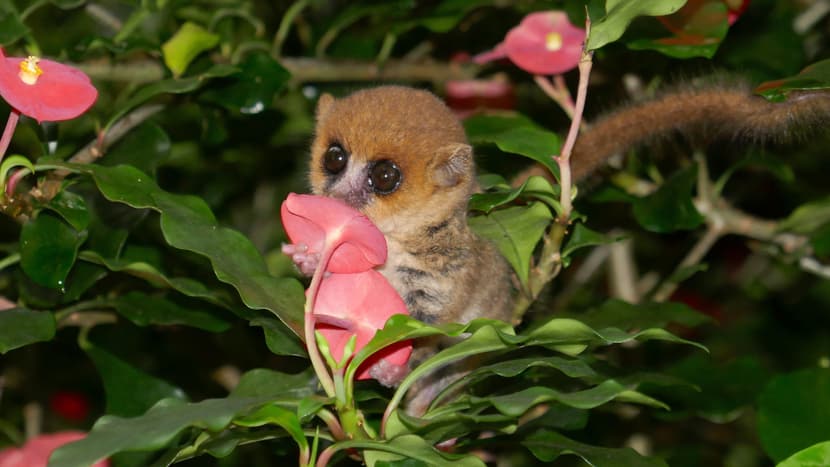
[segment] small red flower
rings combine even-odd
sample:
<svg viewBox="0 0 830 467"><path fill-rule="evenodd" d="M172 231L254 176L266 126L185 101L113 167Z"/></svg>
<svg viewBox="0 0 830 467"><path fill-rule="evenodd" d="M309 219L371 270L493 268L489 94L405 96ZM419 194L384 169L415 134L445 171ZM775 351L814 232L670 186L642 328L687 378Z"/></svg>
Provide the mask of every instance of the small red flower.
<svg viewBox="0 0 830 467"><path fill-rule="evenodd" d="M85 395L81 393L72 391L57 391L51 395L49 402L50 410L65 419L72 422L83 422L87 417L90 410L90 405L89 401Z"/></svg>
<svg viewBox="0 0 830 467"><path fill-rule="evenodd" d="M65 444L79 440L85 437L87 433L75 431L66 431L57 433L45 434L40 435L28 441L20 448L10 448L0 451L0 467L46 467L48 462L49 457L54 450ZM107 467L110 465L108 460L103 460L94 464L92 467Z"/></svg>
<svg viewBox="0 0 830 467"><path fill-rule="evenodd" d="M480 64L506 57L520 68L532 74L543 75L561 74L576 67L581 57L585 31L571 24L566 14L560 11L548 11L529 14L515 27L508 32L503 42L499 44L491 51L476 55L473 60Z"/></svg>
<svg viewBox="0 0 830 467"><path fill-rule="evenodd" d="M90 108L97 98L97 91L86 74L72 67L47 59L12 57L6 57L0 48L0 94L16 111L40 121L59 121L75 118Z"/></svg>
<svg viewBox="0 0 830 467"><path fill-rule="evenodd" d="M723 0L726 5L728 9L728 21L729 25L734 24L738 19L746 10L749 6L751 0Z"/></svg>

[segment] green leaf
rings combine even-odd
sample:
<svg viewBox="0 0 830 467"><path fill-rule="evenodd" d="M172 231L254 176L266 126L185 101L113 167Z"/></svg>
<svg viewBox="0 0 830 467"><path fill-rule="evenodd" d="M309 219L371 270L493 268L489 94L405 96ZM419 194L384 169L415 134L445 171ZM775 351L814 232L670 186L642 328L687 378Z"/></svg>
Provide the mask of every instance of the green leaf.
<svg viewBox="0 0 830 467"><path fill-rule="evenodd" d="M149 208L159 212L162 233L165 239L171 246L199 254L209 259L218 279L233 286L249 308L269 310L277 315L284 324L296 331L300 329L304 299L303 286L293 278L278 278L270 276L264 260L249 239L237 231L219 226L206 203L198 197L171 194L160 189L151 178L131 166L105 167L94 165L78 165L49 160L50 164L92 176L99 189L107 199L137 208Z"/></svg>
<svg viewBox="0 0 830 467"><path fill-rule="evenodd" d="M682 303L674 302L668 302L658 303L654 302L635 304L631 304L618 299L612 299L606 301L599 307L582 314L570 316L564 314L559 317L572 317L596 329L607 328L611 327L621 329L640 329L664 327L670 323L674 323L690 327L694 327L713 321L709 317L693 309Z"/></svg>
<svg viewBox="0 0 830 467"><path fill-rule="evenodd" d="M231 397L244 398L265 398L278 402L291 402L296 405L303 399L315 393L317 385L312 371L308 370L293 374L260 368L247 371L241 378L239 383L231 392Z"/></svg>
<svg viewBox="0 0 830 467"><path fill-rule="evenodd" d="M665 233L681 230L691 230L702 224L704 219L696 209L692 201L692 191L695 185L697 174L697 167L691 167L675 174L659 187L657 191L648 196L636 200L633 204L633 211L636 219L643 227L652 232Z"/></svg>
<svg viewBox="0 0 830 467"><path fill-rule="evenodd" d="M86 230L89 225L90 219L90 215L83 197L67 190L63 189L47 204L43 207L58 214L77 231L81 231Z"/></svg>
<svg viewBox="0 0 830 467"><path fill-rule="evenodd" d="M644 457L632 449L628 448L617 449L594 446L578 442L565 437L553 430L541 429L531 434L522 440L521 444L526 447L540 460L546 463L552 462L561 456L567 454L578 456L591 466L614 467L660 467L668 465L663 461L657 458Z"/></svg>
<svg viewBox="0 0 830 467"><path fill-rule="evenodd" d="M779 231L806 234L814 233L826 225L830 223L830 196L820 200L812 201L800 206L795 210L785 219L779 223Z"/></svg>
<svg viewBox="0 0 830 467"><path fill-rule="evenodd" d="M81 347L91 359L102 379L106 395L106 410L108 414L129 417L141 415L162 399L169 398L186 401L187 397L181 389L138 369L107 351L87 341L81 341Z"/></svg>
<svg viewBox="0 0 830 467"><path fill-rule="evenodd" d="M106 130L132 110L144 103L155 97L166 94L182 94L191 92L203 86L211 79L225 77L239 72L238 68L225 64L217 64L199 75L186 78L165 79L145 86L138 90L112 114L105 127Z"/></svg>
<svg viewBox="0 0 830 467"><path fill-rule="evenodd" d="M128 133L124 138L107 150L106 155L97 162L106 166L130 165L135 167L149 175L154 174L157 167L168 159L171 151L171 141L164 129L153 123L144 123Z"/></svg>
<svg viewBox="0 0 830 467"><path fill-rule="evenodd" d="M35 167L28 158L20 155L10 155L4 159L0 165L0 193L5 193L7 177L9 172L12 168L19 167L26 170L31 173L35 173Z"/></svg>
<svg viewBox="0 0 830 467"><path fill-rule="evenodd" d="M586 227L581 223L576 223L572 233L569 237L562 251L562 256L570 256L575 250L591 246L609 244L619 240L619 238L613 238L594 231Z"/></svg>
<svg viewBox="0 0 830 467"><path fill-rule="evenodd" d="M708 1L691 3L674 14L663 18L663 24L673 33L670 37L665 37L635 40L627 43L628 47L635 50L649 49L658 51L668 56L683 59L697 57L711 58L717 51L719 46L725 37L729 29L727 6L720 0L706 0Z"/></svg>
<svg viewBox="0 0 830 467"><path fill-rule="evenodd" d="M271 107L275 96L284 86L290 77L290 73L269 55L264 53L254 53L246 56L245 60L238 64L241 72L233 76L217 82L202 94L202 99L219 104L228 109L248 115L258 114Z"/></svg>
<svg viewBox="0 0 830 467"><path fill-rule="evenodd" d="M201 53L215 47L219 42L221 36L211 33L200 26L191 22L185 22L173 36L161 46L165 64L172 71L174 76L177 77L182 75L194 58Z"/></svg>
<svg viewBox="0 0 830 467"><path fill-rule="evenodd" d="M758 434L764 450L776 461L781 461L795 453L816 443L830 440L830 368L811 368L775 377L765 387L758 400Z"/></svg>
<svg viewBox="0 0 830 467"><path fill-rule="evenodd" d="M537 386L526 388L510 394L485 397L472 397L471 402L476 403L485 402L492 405L495 409L504 414L513 417L519 417L533 407L543 403L552 402L558 402L568 406L580 409L591 409L615 400L636 402L662 408L669 409L666 405L656 400L637 392L633 388L614 380L606 380L596 386L584 390L572 392L563 392L552 388Z"/></svg>
<svg viewBox="0 0 830 467"><path fill-rule="evenodd" d="M0 310L0 353L4 354L11 350L34 343L51 340L55 336L56 325L53 313L32 311L22 308L14 308L12 309Z"/></svg>
<svg viewBox="0 0 830 467"><path fill-rule="evenodd" d="M776 465L776 467L820 467L830 465L830 440L821 442L800 451L781 462Z"/></svg>
<svg viewBox="0 0 830 467"><path fill-rule="evenodd" d="M260 427L266 425L276 425L285 429L301 450L305 451L309 448L303 428L297 415L293 412L273 404L269 404L250 414L234 421L236 425L247 427Z"/></svg>
<svg viewBox="0 0 830 467"><path fill-rule="evenodd" d="M121 315L125 317L138 326L157 325L174 325L181 324L194 327L216 333L225 331L230 327L229 323L205 311L185 308L167 299L134 291L113 299L111 303Z"/></svg>
<svg viewBox="0 0 830 467"><path fill-rule="evenodd" d="M0 44L5 45L13 44L31 32L29 29L22 21L18 13L12 8L5 5L0 6Z"/></svg>
<svg viewBox="0 0 830 467"><path fill-rule="evenodd" d="M25 273L35 282L46 287L60 289L64 288L66 278L75 261L78 249L86 237L86 232L76 230L61 220L48 212L42 211L37 217L24 224L20 236L20 243L21 265Z"/></svg>
<svg viewBox="0 0 830 467"><path fill-rule="evenodd" d="M676 12L685 4L687 0L639 0L635 1L623 0L606 0L606 16L593 23L586 44L586 50L595 50L609 43L616 41L621 37L632 20L639 16L663 16Z"/></svg>
<svg viewBox="0 0 830 467"><path fill-rule="evenodd" d="M407 434L383 441L346 441L334 443L340 450L351 449L360 449L365 450L364 454L368 467L376 467L396 465L391 462L406 459L419 461L428 466L477 467L485 467L484 462L477 457L472 455L451 454L440 451L417 435ZM413 465L409 463L404 465Z"/></svg>
<svg viewBox="0 0 830 467"><path fill-rule="evenodd" d="M530 271L531 256L537 244L544 234L553 217L550 211L543 203L534 202L527 206L518 206L494 211L490 214L469 218L469 224L472 229L481 236L494 242L500 251L515 270L522 284L526 284Z"/></svg>
<svg viewBox="0 0 830 467"><path fill-rule="evenodd" d="M516 188L512 188L508 186L494 186L491 191L473 194L469 204L469 209L488 213L497 207L508 204L518 198L526 200L539 200L558 212L561 210L559 202L559 187L552 185L546 178L539 176L531 176L520 186Z"/></svg>
<svg viewBox="0 0 830 467"><path fill-rule="evenodd" d="M557 134L544 129L522 115L482 115L471 117L465 120L464 125L470 141L475 144L480 143L494 143L500 149L505 152L521 155L532 159L542 164L550 170L552 174L558 175L558 166L552 157L558 155L560 150L560 140Z"/></svg>
<svg viewBox="0 0 830 467"><path fill-rule="evenodd" d="M810 65L794 76L764 83L758 86L755 91L768 99L775 101L782 101L786 99L789 93L796 91L809 91L822 90L830 88L830 59L826 59Z"/></svg>
<svg viewBox="0 0 830 467"><path fill-rule="evenodd" d="M123 418L115 416L104 416L98 420L84 439L63 446L55 451L50 458L50 467L87 467L118 452L160 449L176 438L176 436L188 427L197 427L208 431L217 432L227 427L235 416L243 416L260 407L268 401L264 398L230 397L223 399L210 399L193 403L185 403L177 399L162 399L142 416L134 418Z"/></svg>

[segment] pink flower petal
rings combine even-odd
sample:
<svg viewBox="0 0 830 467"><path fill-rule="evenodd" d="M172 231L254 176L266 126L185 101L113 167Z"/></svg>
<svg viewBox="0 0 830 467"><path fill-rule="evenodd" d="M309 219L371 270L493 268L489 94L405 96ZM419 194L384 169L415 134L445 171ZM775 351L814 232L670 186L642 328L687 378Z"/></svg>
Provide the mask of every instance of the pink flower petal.
<svg viewBox="0 0 830 467"><path fill-rule="evenodd" d="M97 98L97 91L83 72L72 67L46 59L39 60L37 64L43 72L34 84L26 84L19 77L19 64L25 59L18 57L6 57L0 48L0 95L16 110L39 121L59 121L75 118L90 108Z"/></svg>
<svg viewBox="0 0 830 467"><path fill-rule="evenodd" d="M564 12L554 11L532 13L525 17L519 25L508 32L504 42L504 49L509 59L516 65L529 73L545 75L560 74L570 70L577 66L581 57L583 43L585 39L585 31L572 25ZM549 48L549 38L558 36L558 48Z"/></svg>
<svg viewBox="0 0 830 467"><path fill-rule="evenodd" d="M405 304L396 291L380 273L371 269L364 272L349 274L330 274L321 281L313 313L319 320L317 328L328 341L332 356L338 361L342 358L345 346L352 335L357 335L355 353L365 346L390 317L395 314L408 314ZM392 365L402 366L406 365L412 350L411 342L403 344L387 347L361 366L357 379L368 379L370 368L381 359ZM348 325L336 325L339 323L348 323Z"/></svg>
<svg viewBox="0 0 830 467"><path fill-rule="evenodd" d="M66 431L57 433L45 434L40 435L30 440L20 448L10 448L0 451L0 467L46 467L49 457L54 450L63 445L84 438L87 433L75 431ZM109 467L109 460L102 460L94 464L92 467Z"/></svg>
<svg viewBox="0 0 830 467"><path fill-rule="evenodd" d="M338 199L313 195L302 195L291 193L282 204L281 216L284 227L289 238L294 244L307 244L309 254L322 254L327 248L333 248L333 253L325 270L336 273L348 273L365 271L385 262L387 253L386 242L383 235L366 216Z"/></svg>
<svg viewBox="0 0 830 467"><path fill-rule="evenodd" d="M498 44L490 51L480 53L472 57L472 61L477 64L482 64L501 59L507 58L507 53L504 47L504 42Z"/></svg>

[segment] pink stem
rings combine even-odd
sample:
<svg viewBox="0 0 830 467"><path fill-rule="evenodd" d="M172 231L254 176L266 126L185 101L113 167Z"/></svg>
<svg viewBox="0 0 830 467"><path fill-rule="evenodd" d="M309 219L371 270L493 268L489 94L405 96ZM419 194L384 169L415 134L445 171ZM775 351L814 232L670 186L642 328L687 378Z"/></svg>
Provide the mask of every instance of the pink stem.
<svg viewBox="0 0 830 467"><path fill-rule="evenodd" d="M304 333L305 341L311 363L317 375L324 390L329 397L334 397L336 393L334 382L325 364L319 351L315 337L315 326L316 318L313 311L319 289L320 283L324 275L327 264L331 258L332 248L327 248L323 253L322 257L312 277L308 292L304 314Z"/></svg>
<svg viewBox="0 0 830 467"><path fill-rule="evenodd" d="M25 176L30 173L29 169L21 168L15 171L13 175L9 177L6 186L6 193L7 197L11 197L13 194L19 181Z"/></svg>
<svg viewBox="0 0 830 467"><path fill-rule="evenodd" d="M0 139L0 160L1 162L8 148L15 130L17 124L19 120L20 114L16 109L12 109L9 116L7 123L1 138Z"/></svg>

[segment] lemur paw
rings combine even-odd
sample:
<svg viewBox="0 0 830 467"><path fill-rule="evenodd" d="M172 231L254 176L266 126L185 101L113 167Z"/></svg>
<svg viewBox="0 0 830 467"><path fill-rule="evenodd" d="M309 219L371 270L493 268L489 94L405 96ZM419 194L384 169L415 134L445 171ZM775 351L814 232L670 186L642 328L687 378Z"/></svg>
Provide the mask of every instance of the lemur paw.
<svg viewBox="0 0 830 467"><path fill-rule="evenodd" d="M312 276L320 262L320 257L319 253L308 253L308 245L300 243L301 244L283 244L281 249L283 253L291 257L292 260L298 268L301 273L307 276Z"/></svg>
<svg viewBox="0 0 830 467"><path fill-rule="evenodd" d="M383 385L387 387L393 387L400 383L409 372L410 371L408 365L398 365L390 363L385 360L381 359L369 369L369 375Z"/></svg>

